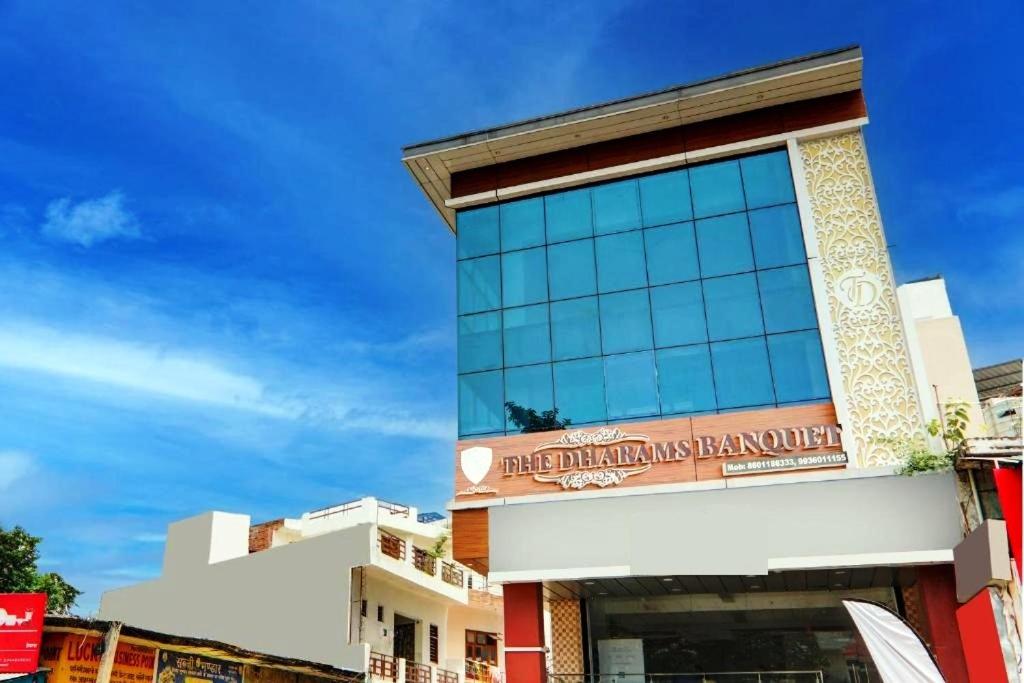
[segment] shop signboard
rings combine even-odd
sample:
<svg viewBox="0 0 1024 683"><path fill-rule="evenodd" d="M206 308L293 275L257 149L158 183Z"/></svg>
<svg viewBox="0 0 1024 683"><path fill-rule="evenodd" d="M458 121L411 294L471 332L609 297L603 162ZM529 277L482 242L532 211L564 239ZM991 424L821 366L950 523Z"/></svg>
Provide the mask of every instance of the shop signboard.
<svg viewBox="0 0 1024 683"><path fill-rule="evenodd" d="M47 599L46 593L0 593L0 674L30 673L36 671L38 664L43 623Z"/></svg>
<svg viewBox="0 0 1024 683"><path fill-rule="evenodd" d="M714 480L736 475L755 475L808 469L845 467L848 461L841 444L842 432L831 403L752 411L487 438L458 442L456 457L456 498L461 501L535 494L544 494Z"/></svg>
<svg viewBox="0 0 1024 683"><path fill-rule="evenodd" d="M47 683L92 683L96 681L101 655L102 638L63 632L45 633L42 649L41 664L51 670ZM127 643L119 642L116 648L110 683L152 683L156 651L152 648Z"/></svg>
<svg viewBox="0 0 1024 683"><path fill-rule="evenodd" d="M243 683L242 664L193 654L160 649L155 683Z"/></svg>

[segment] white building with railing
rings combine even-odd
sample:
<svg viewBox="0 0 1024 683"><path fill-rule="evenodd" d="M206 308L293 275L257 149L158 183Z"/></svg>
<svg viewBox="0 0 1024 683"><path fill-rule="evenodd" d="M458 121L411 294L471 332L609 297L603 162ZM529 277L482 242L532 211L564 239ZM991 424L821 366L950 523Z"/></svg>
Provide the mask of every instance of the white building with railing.
<svg viewBox="0 0 1024 683"><path fill-rule="evenodd" d="M485 578L451 559L448 519L432 513L421 514L414 508L368 497L286 519L252 525L248 515L210 512L169 525L162 576L154 580L107 592L101 600L100 617L159 631L200 636L282 656L300 658L367 673L370 681L445 683L500 679L502 608L501 588L488 585Z"/></svg>

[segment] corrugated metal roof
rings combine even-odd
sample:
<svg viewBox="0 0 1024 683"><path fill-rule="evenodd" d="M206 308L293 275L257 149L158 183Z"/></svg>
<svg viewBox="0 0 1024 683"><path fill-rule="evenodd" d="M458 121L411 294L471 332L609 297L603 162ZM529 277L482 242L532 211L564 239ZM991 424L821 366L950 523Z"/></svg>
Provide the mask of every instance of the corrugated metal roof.
<svg viewBox="0 0 1024 683"><path fill-rule="evenodd" d="M1022 367L1024 363L1021 359L1017 359L993 365L975 369L973 373L979 398L983 400L994 397L1020 395L1022 384Z"/></svg>

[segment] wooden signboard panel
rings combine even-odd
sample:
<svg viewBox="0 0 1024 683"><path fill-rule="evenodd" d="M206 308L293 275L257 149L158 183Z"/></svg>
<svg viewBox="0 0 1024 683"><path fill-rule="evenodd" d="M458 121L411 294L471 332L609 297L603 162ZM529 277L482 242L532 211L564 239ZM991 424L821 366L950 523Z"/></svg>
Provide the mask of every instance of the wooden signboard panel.
<svg viewBox="0 0 1024 683"><path fill-rule="evenodd" d="M604 490L721 479L725 462L775 465L769 461L785 458L785 463L804 456L820 454L840 454L840 430L832 403L821 404L634 423L460 441L456 447L455 502L473 501L537 494L571 494L584 490ZM841 461L825 467L845 467Z"/></svg>

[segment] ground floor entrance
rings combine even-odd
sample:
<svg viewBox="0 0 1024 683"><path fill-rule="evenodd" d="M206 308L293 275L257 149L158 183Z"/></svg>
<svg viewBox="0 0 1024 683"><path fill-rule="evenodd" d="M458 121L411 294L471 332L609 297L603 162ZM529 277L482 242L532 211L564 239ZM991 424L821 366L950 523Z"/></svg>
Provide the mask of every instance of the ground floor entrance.
<svg viewBox="0 0 1024 683"><path fill-rule="evenodd" d="M733 683L806 683L879 681L870 657L840 601L845 593L895 606L892 590L878 589L871 591L818 592L683 596L679 595L650 596L645 598L601 597L585 601L588 627L590 670L610 680L626 683L645 683L652 677L660 683L719 681Z"/></svg>
<svg viewBox="0 0 1024 683"><path fill-rule="evenodd" d="M945 669L954 672L959 645L954 624L950 633L952 567L865 567L777 572L764 576L676 576L601 578L543 583L542 591L547 609L546 639L550 647L547 665L550 683L882 683L868 650L841 601L846 598L880 603L900 615L917 630ZM949 681L965 680L946 673ZM506 600L506 624L510 605Z"/></svg>

